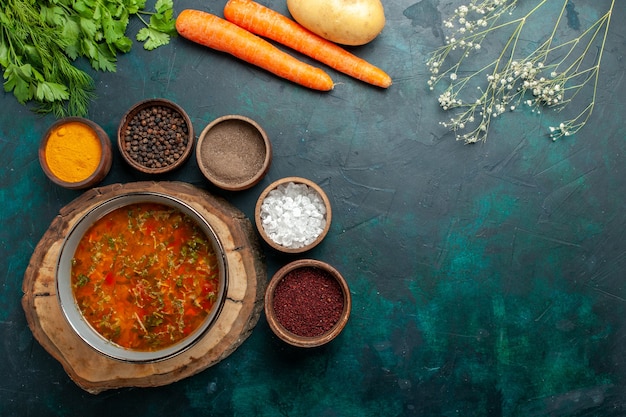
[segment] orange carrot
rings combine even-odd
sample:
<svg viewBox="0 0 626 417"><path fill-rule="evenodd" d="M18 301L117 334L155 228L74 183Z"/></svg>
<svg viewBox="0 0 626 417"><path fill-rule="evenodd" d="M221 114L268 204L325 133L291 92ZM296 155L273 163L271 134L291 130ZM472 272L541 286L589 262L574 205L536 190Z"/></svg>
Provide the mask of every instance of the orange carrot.
<svg viewBox="0 0 626 417"><path fill-rule="evenodd" d="M228 53L251 64L258 66L276 75L309 88L322 91L332 90L334 84L331 78L322 70L305 63L282 51L263 39L234 24L216 16L202 11L186 9L182 11L176 19L176 29L180 35L192 41L219 51Z"/></svg>
<svg viewBox="0 0 626 417"><path fill-rule="evenodd" d="M287 17L258 3L251 0L228 0L224 10L224 15L226 19L251 32L280 43L321 62L339 71L365 82L384 88L390 87L392 81L390 76L377 67L350 53L336 44L326 40L311 32Z"/></svg>

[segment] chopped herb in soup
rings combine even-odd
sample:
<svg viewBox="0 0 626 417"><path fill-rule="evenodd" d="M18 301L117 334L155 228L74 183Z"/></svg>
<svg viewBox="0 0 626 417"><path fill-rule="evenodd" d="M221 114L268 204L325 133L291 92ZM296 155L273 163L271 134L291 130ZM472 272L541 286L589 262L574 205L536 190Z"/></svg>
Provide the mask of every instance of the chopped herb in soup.
<svg viewBox="0 0 626 417"><path fill-rule="evenodd" d="M100 219L89 228L80 241L72 261L71 281L75 299L85 319L105 338L125 348L142 351L151 351L164 348L181 340L198 328L214 307L219 289L217 258L211 242L200 227L188 216L176 209L155 203L139 203L119 208Z"/></svg>

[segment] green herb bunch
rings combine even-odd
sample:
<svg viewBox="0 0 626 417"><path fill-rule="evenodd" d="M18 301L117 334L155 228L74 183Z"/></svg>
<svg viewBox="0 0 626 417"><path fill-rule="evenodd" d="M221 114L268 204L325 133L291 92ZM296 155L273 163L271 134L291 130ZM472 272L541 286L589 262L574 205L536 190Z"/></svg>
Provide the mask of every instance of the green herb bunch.
<svg viewBox="0 0 626 417"><path fill-rule="evenodd" d="M457 140L472 143L486 141L492 120L523 106L529 106L533 112L539 112L545 107L561 111L588 85L591 89L591 98L577 116L549 128L549 135L553 140L572 135L579 131L589 119L595 106L599 72L615 0L612 0L605 14L575 37L562 39L563 31L559 32L569 7L569 0L561 0L560 11L550 32L542 39L536 40L536 47L527 40L533 37L524 30L533 17L539 20L544 5L555 1L541 0L521 17L513 18L519 0L471 0L469 4L456 8L452 16L444 22L444 28L448 33L445 44L434 51L426 62L430 73L428 84L432 91L441 83L447 83L437 100L443 110L454 110L454 116L440 124L453 131ZM473 56L481 52L481 45L491 37L504 32L509 35L495 59L485 64Z"/></svg>
<svg viewBox="0 0 626 417"><path fill-rule="evenodd" d="M145 49L150 50L169 43L171 35L176 33L173 12L173 0L157 0L153 13L145 10L147 0L0 0L0 65L3 69L4 87L5 92L12 93L21 104L35 102L37 111L44 113L53 113L58 116L86 116L90 101L94 96L94 80L89 74L75 65L75 61L81 57L87 60L94 70L116 72L117 54L129 52L134 42L125 35L131 16L137 16L145 25L136 35L136 39L143 43Z"/></svg>

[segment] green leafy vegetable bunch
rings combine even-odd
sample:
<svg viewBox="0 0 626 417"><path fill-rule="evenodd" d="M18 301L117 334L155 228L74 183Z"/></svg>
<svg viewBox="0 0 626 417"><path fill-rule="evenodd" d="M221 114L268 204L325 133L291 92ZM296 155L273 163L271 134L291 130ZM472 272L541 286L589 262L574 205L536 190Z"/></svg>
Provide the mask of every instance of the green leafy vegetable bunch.
<svg viewBox="0 0 626 417"><path fill-rule="evenodd" d="M133 41L125 35L131 17L136 16L145 24L136 35L136 39L143 43L145 49L150 50L169 43L170 37L176 33L173 12L173 0L157 0L152 11L146 11L146 0L0 0L0 65L3 69L4 87L5 92L12 93L21 104L35 102L37 112L53 113L58 116L86 116L90 100L94 97L94 80L89 74L75 65L76 58L85 58L95 70L115 72L118 54L130 51Z"/></svg>

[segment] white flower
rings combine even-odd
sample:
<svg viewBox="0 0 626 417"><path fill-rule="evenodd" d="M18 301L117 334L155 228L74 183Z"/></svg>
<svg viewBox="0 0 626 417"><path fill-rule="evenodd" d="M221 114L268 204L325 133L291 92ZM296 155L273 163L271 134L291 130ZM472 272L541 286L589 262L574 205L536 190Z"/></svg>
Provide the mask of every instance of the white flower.
<svg viewBox="0 0 626 417"><path fill-rule="evenodd" d="M445 44L434 51L432 61L426 63L431 76L427 84L431 89L448 76L448 91L439 96L439 104L443 110L460 110L444 126L455 131L456 139L463 139L468 143L486 140L491 117L503 116L507 112L513 112L521 105L530 106L533 113L539 114L544 106L559 110L569 103L563 99L566 90L574 95L580 87L568 85L579 72L593 74L598 71L597 67L569 69L567 73L557 72L562 62L552 53L563 45L549 37L547 47L542 44L536 50L524 51L520 48L502 51L502 55L491 63L486 62L483 69L469 75L458 76L464 58L478 52L481 48L481 43L489 35L503 26L498 19L511 12L517 6L518 0L469 0L466 5L458 6L451 17L443 22L446 29ZM555 140L564 136L575 134L584 123L579 123L580 119L549 127L551 138ZM461 92L471 86L477 88L479 93L466 98ZM611 5L606 15L597 22L600 28L608 27L606 20L613 10ZM518 22L521 28L534 11L511 23ZM456 131L468 127L473 132L457 135ZM590 43L580 59L585 58L586 50L595 50L595 45ZM482 82L465 85L470 79ZM462 104L461 97L469 100L469 104ZM524 58L515 56L519 53L527 53ZM517 40L514 34L508 42ZM456 59L455 63L447 62ZM461 50L454 54L455 49Z"/></svg>

